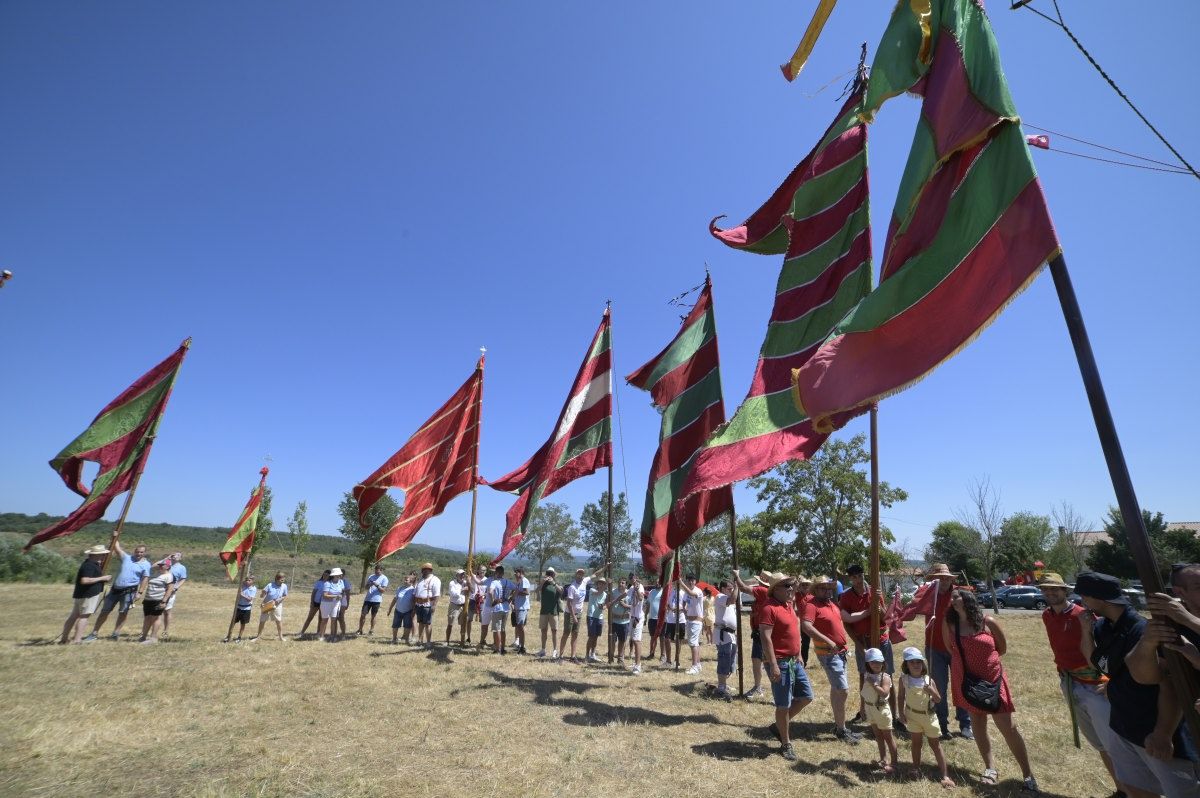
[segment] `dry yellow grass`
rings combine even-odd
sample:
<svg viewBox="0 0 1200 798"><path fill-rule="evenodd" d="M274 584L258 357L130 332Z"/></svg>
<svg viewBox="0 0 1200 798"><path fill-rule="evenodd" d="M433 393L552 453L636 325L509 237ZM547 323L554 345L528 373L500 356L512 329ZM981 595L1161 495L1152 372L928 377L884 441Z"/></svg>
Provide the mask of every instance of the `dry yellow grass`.
<svg viewBox="0 0 1200 798"><path fill-rule="evenodd" d="M503 795L538 797L567 795L725 796L835 794L890 797L921 795L1016 795L1020 771L997 734L992 734L1002 781L998 788L978 784L981 763L974 743L959 739L945 745L959 788L949 792L932 784L885 779L872 773L873 741L851 748L833 740L826 681L818 668L811 670L818 698L797 721L799 763L785 763L765 729L771 718L770 703L722 702L701 698L704 681L715 681L712 647L705 648L705 669L699 678L650 667L638 678L617 670L437 649L432 652L381 644L387 633L337 644L264 641L222 646L233 592L190 584L180 600L172 639L154 647L105 640L76 648L53 645L70 605L68 586L0 585L6 621L0 634L0 796L79 795L200 796ZM1067 709L1058 689L1040 619L1004 616L1012 653L1004 658L1036 774L1047 795L1102 796L1111 793L1096 753L1072 746ZM295 596L285 619L286 632L297 632L304 596Z"/></svg>

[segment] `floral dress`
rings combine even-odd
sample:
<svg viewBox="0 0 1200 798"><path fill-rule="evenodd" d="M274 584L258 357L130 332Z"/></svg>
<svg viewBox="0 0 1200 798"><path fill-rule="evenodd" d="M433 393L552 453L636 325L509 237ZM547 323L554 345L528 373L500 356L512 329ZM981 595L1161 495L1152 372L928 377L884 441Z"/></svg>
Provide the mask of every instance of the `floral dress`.
<svg viewBox="0 0 1200 798"><path fill-rule="evenodd" d="M959 634L960 645L950 645L953 671L951 681L955 706L977 714L984 711L968 703L962 693L963 654L966 658L966 671L977 678L1000 683L1000 707L996 712L986 714L1006 714L1014 712L1014 707L1006 676L1002 667L1000 655L996 648L995 639L986 628L978 633L969 635ZM951 627L951 635L955 631Z"/></svg>

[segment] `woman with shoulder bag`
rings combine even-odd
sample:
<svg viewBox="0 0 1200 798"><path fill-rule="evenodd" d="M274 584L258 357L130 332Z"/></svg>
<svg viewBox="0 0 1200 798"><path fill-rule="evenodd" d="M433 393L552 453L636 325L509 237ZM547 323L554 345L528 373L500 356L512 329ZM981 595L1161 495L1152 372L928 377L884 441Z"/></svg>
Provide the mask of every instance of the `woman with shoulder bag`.
<svg viewBox="0 0 1200 798"><path fill-rule="evenodd" d="M1003 631L995 619L982 613L974 593L968 590L956 589L951 593L950 610L942 620L941 632L952 659L951 685L955 704L970 714L976 743L986 766L981 777L984 784L995 785L998 780L988 734L988 718L993 720L1021 769L1024 781L1022 793L1037 794L1039 789L1031 770L1025 742L1014 721L1013 714L1015 710L1001 660L1007 646Z"/></svg>

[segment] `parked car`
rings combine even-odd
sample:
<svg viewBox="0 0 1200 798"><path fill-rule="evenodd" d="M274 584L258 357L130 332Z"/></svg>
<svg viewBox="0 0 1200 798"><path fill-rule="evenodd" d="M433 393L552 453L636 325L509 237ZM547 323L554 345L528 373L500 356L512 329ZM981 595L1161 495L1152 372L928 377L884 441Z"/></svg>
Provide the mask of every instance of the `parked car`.
<svg viewBox="0 0 1200 798"><path fill-rule="evenodd" d="M1142 590L1134 588L1127 588L1122 591L1132 606L1135 610L1144 610L1146 607L1146 597Z"/></svg>
<svg viewBox="0 0 1200 798"><path fill-rule="evenodd" d="M976 593L980 606L985 607L993 607L993 592L984 590L986 591ZM1002 585L995 590L996 601L1000 602L1000 607L1005 605L1000 601L1007 592L1013 589L1014 586Z"/></svg>
<svg viewBox="0 0 1200 798"><path fill-rule="evenodd" d="M1049 606L1040 588L1028 586L1013 586L998 597L997 602L1000 608L1011 607L1042 610Z"/></svg>

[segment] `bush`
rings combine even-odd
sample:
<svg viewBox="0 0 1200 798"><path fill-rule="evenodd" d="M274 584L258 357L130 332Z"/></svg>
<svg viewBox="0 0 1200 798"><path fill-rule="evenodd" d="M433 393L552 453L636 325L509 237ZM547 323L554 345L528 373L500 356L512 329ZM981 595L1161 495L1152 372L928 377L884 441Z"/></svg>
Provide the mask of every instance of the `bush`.
<svg viewBox="0 0 1200 798"><path fill-rule="evenodd" d="M21 544L10 539L1 539L0 544L0 582L73 583L79 564L68 559L39 545L34 547L28 554L22 552Z"/></svg>

